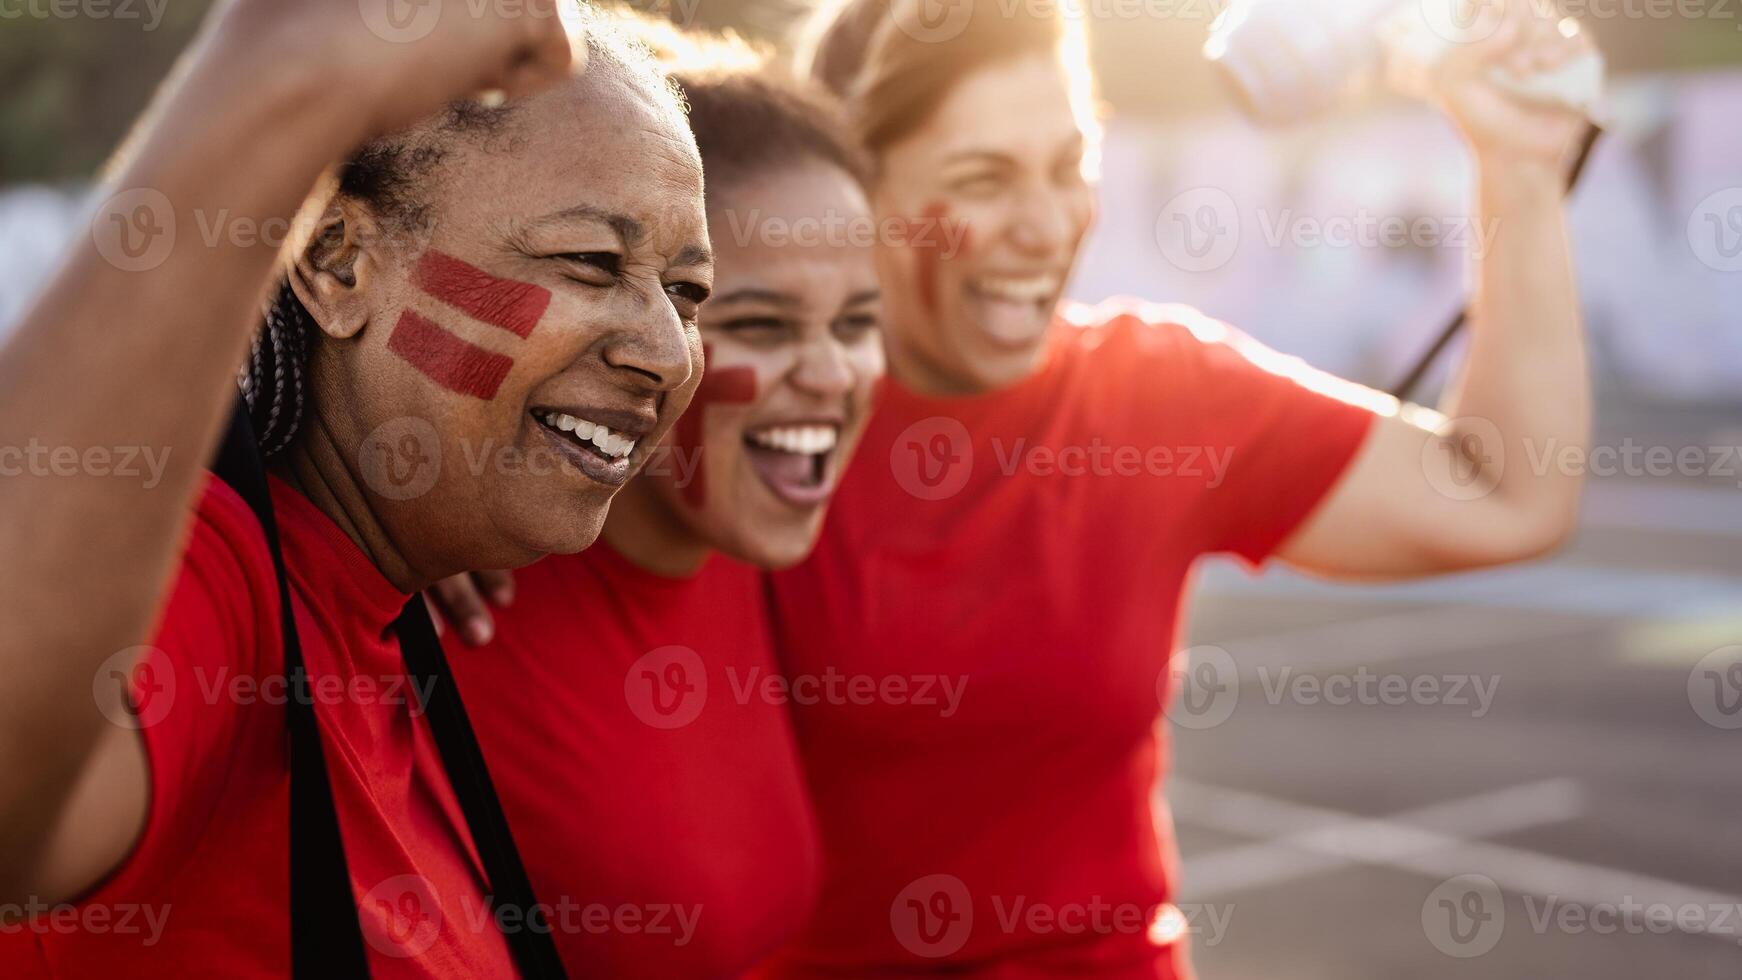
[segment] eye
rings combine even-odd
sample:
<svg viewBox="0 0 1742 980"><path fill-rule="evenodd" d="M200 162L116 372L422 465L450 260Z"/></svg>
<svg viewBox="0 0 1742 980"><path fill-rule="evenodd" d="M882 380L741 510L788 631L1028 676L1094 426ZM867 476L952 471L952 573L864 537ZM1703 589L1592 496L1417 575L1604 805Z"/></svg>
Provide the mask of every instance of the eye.
<svg viewBox="0 0 1742 980"><path fill-rule="evenodd" d="M680 281L666 285L665 290L672 299L674 306L685 320L693 320L698 315L699 307L710 296L710 289L698 283Z"/></svg>
<svg viewBox="0 0 1742 980"><path fill-rule="evenodd" d="M1004 181L999 175L991 173L978 173L958 179L951 184L952 190L962 196L972 198L986 198L994 196L1003 189Z"/></svg>
<svg viewBox="0 0 1742 980"><path fill-rule="evenodd" d="M857 340L880 327L880 320L876 315L869 313L856 313L845 315L836 320L832 326L836 334L847 340Z"/></svg>
<svg viewBox="0 0 1742 980"><path fill-rule="evenodd" d="M717 325L717 329L730 333L749 343L778 343L790 332L788 323L778 318L769 316L743 316L724 321Z"/></svg>
<svg viewBox="0 0 1742 980"><path fill-rule="evenodd" d="M570 277L591 285L608 285L620 274L622 259L618 254L610 252L577 252L575 253L562 253L551 256L582 274ZM602 278L608 281L602 282L594 281Z"/></svg>

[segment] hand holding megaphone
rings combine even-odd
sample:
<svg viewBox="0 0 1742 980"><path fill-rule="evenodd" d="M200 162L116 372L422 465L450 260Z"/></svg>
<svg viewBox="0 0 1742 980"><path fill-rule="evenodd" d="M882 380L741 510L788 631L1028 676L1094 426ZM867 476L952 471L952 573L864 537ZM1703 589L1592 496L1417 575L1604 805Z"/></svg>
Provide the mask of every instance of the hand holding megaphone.
<svg viewBox="0 0 1742 980"><path fill-rule="evenodd" d="M1274 121L1295 120L1332 107L1365 79L1382 74L1410 94L1439 99L1438 82L1446 71L1516 46L1525 23L1532 23L1531 40L1546 41L1545 28L1559 29L1553 0L1233 0L1212 27L1205 49L1255 116ZM1579 46L1564 60L1558 53L1538 64L1543 44L1522 46L1515 64L1503 55L1485 68L1495 85L1527 101L1563 106L1593 117L1603 94L1605 66L1601 55L1575 31Z"/></svg>
<svg viewBox="0 0 1742 980"><path fill-rule="evenodd" d="M1439 102L1464 131L1475 152L1516 161L1539 160L1560 167L1572 143L1596 114L1602 93L1603 59L1593 43L1573 19L1561 17L1546 0L1418 0L1377 25L1390 79L1400 90Z"/></svg>

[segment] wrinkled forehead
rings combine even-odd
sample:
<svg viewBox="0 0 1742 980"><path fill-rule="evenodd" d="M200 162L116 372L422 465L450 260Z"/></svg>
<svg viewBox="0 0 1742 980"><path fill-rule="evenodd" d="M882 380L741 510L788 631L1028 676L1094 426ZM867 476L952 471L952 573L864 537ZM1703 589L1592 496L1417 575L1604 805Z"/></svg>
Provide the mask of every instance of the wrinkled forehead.
<svg viewBox="0 0 1742 980"><path fill-rule="evenodd" d="M576 208L631 218L630 245L638 238L705 238L701 163L686 121L675 108L643 84L616 71L600 70L597 58L586 73L517 103L505 124L477 138L461 141L446 164L440 211L456 222L473 221L508 232L515 225Z"/></svg>

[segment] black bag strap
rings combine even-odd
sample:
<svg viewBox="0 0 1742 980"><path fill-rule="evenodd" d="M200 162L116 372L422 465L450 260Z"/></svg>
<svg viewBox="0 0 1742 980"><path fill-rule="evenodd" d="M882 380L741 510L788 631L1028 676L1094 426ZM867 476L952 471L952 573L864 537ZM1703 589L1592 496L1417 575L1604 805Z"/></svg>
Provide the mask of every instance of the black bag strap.
<svg viewBox="0 0 1742 980"><path fill-rule="evenodd" d="M260 522L272 557L278 587L285 669L291 695L287 703L287 731L290 760L290 899L292 975L299 980L370 976L366 952L299 638L264 466L245 404L240 398L211 470L242 497ZM409 600L396 625L406 667L417 691L429 693L424 708L439 753L491 885L499 927L507 920L504 936L521 975L529 980L566 980L547 917L537 901L427 610L420 595Z"/></svg>
<svg viewBox="0 0 1742 980"><path fill-rule="evenodd" d="M547 909L539 904L489 773L487 766L422 596L413 596L395 624L404 659L415 690L427 696L423 706L442 761L491 885L495 913L521 975L529 980L567 980L556 948Z"/></svg>
<svg viewBox="0 0 1742 980"><path fill-rule="evenodd" d="M292 975L299 980L369 976L369 967L323 751L298 635L264 467L244 402L240 398L211 469L247 503L261 525L272 558L278 588L284 668L290 694L286 705L288 748L290 767L290 912Z"/></svg>

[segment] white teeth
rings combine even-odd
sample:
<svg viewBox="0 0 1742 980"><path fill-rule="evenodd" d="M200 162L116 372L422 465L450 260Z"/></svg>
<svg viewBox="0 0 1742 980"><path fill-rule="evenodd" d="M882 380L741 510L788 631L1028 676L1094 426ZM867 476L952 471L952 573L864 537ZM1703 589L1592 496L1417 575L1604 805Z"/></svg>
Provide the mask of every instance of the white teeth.
<svg viewBox="0 0 1742 980"><path fill-rule="evenodd" d="M606 426L563 413L553 412L541 412L537 417L548 426L573 435L576 441L594 446L601 453L611 458L623 458L632 453L637 443L634 439L614 433Z"/></svg>
<svg viewBox="0 0 1742 980"><path fill-rule="evenodd" d="M980 276L971 281L973 289L989 298L1018 303L1035 303L1049 300L1059 291L1060 279L1055 274L1022 277Z"/></svg>
<svg viewBox="0 0 1742 980"><path fill-rule="evenodd" d="M831 425L792 425L764 427L747 433L747 438L754 444L763 448L803 455L814 455L833 451L838 441L838 427Z"/></svg>

